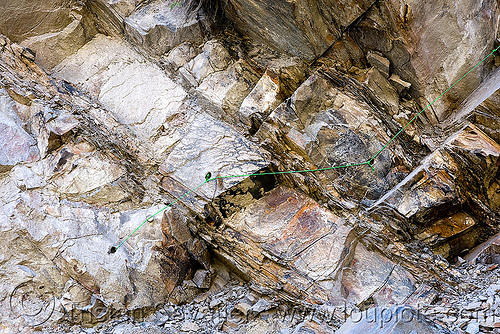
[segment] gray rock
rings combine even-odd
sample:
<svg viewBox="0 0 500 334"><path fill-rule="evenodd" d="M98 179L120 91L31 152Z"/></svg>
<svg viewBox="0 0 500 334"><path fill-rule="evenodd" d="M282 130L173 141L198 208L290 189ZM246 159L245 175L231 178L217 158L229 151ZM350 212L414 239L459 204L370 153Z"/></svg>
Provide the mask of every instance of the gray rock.
<svg viewBox="0 0 500 334"><path fill-rule="evenodd" d="M232 62L232 60L226 48L217 40L210 40L205 43L202 48L200 54L184 65L182 67L183 70L190 74L194 81L194 86L198 86L203 80L213 73L225 70Z"/></svg>
<svg viewBox="0 0 500 334"><path fill-rule="evenodd" d="M269 301L265 299L260 299L250 308L249 313L253 314L254 316L258 314L269 310L276 306L276 304L272 303Z"/></svg>
<svg viewBox="0 0 500 334"><path fill-rule="evenodd" d="M471 334L475 334L479 333L480 328L479 327L479 323L477 322L470 322L465 329L466 333Z"/></svg>
<svg viewBox="0 0 500 334"><path fill-rule="evenodd" d="M14 110L16 103L8 96L5 93L0 96L0 172L7 170L18 163L33 162L39 158L39 151L36 145L37 143L35 139L22 128L20 119Z"/></svg>
<svg viewBox="0 0 500 334"><path fill-rule="evenodd" d="M210 286L211 279L211 275L209 271L207 270L202 270L200 269L195 272L193 279L193 281L199 289L208 289Z"/></svg>
<svg viewBox="0 0 500 334"><path fill-rule="evenodd" d="M190 12L188 7L185 2L171 1L154 1L139 8L124 20L127 33L139 44L155 55L161 55L168 51L175 46L188 41L197 45L203 41L203 36L199 19L205 18L201 12Z"/></svg>
<svg viewBox="0 0 500 334"><path fill-rule="evenodd" d="M226 16L235 23L237 28L249 35L264 41L277 49L300 57L307 60L312 60L323 53L340 35L342 30L349 25L365 11L369 8L373 1L367 0L360 0L348 5L341 2L329 0L325 2L299 0L292 3L284 0L269 1L261 0L255 1L235 0L226 9ZM323 11L326 7L329 11Z"/></svg>
<svg viewBox="0 0 500 334"><path fill-rule="evenodd" d="M271 71L266 71L249 94L244 99L238 112L240 121L249 128L254 127L258 127L262 123L272 110L273 110L278 106L281 101L278 94L280 93L280 84L278 76Z"/></svg>
<svg viewBox="0 0 500 334"><path fill-rule="evenodd" d="M195 323L191 322L186 322L184 323L183 323L180 329L183 332L195 332L199 330L199 326Z"/></svg>
<svg viewBox="0 0 500 334"><path fill-rule="evenodd" d="M470 310L479 310L481 308L482 304L481 300L476 302L472 302L466 305L465 308L465 309Z"/></svg>

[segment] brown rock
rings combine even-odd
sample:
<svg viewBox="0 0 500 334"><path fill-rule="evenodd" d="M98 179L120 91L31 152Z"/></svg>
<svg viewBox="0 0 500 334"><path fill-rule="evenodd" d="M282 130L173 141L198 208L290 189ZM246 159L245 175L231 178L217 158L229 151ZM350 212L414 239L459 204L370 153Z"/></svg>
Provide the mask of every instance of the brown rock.
<svg viewBox="0 0 500 334"><path fill-rule="evenodd" d="M380 72L386 79L389 78L390 65L390 61L386 58L379 52L368 51L366 55L367 60L370 65L376 67Z"/></svg>

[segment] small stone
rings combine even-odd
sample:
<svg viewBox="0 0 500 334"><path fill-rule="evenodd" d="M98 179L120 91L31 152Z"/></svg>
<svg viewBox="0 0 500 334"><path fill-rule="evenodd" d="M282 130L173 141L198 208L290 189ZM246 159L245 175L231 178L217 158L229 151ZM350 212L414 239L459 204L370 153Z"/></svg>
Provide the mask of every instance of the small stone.
<svg viewBox="0 0 500 334"><path fill-rule="evenodd" d="M263 299L261 299L254 305L253 305L249 311L250 313L257 314L261 313L270 309L274 307L274 305L267 300Z"/></svg>
<svg viewBox="0 0 500 334"><path fill-rule="evenodd" d="M438 262L437 260L437 264L443 268L448 268L449 264L447 261L439 260Z"/></svg>
<svg viewBox="0 0 500 334"><path fill-rule="evenodd" d="M472 322L468 324L466 329L464 330L469 334L474 334L479 333L479 323L475 322Z"/></svg>
<svg viewBox="0 0 500 334"><path fill-rule="evenodd" d="M247 315L252 306L252 305L249 304L245 302L239 302L234 308L234 310L236 310L240 312L245 316Z"/></svg>
<svg viewBox="0 0 500 334"><path fill-rule="evenodd" d="M35 59L36 55L34 51L28 48L23 48L21 55L23 57L33 62L35 61Z"/></svg>
<svg viewBox="0 0 500 334"><path fill-rule="evenodd" d="M492 284L487 288L486 292L487 290L488 295L494 295L498 292L500 291L500 284Z"/></svg>
<svg viewBox="0 0 500 334"><path fill-rule="evenodd" d="M193 280L197 287L201 289L208 289L210 286L211 279L210 272L206 270L197 270L194 275Z"/></svg>
<svg viewBox="0 0 500 334"><path fill-rule="evenodd" d="M181 327L180 331L187 332L193 331L195 332L199 330L199 326L195 323L191 322L185 322Z"/></svg>
<svg viewBox="0 0 500 334"><path fill-rule="evenodd" d="M498 264L492 264L494 265L490 265L487 269L487 271L490 271L496 269L498 266Z"/></svg>
<svg viewBox="0 0 500 334"><path fill-rule="evenodd" d="M389 77L389 81L396 89L399 95L401 95L405 93L411 86L411 83L409 83L401 79L398 75L394 74L393 74ZM465 262L463 259L461 260Z"/></svg>
<svg viewBox="0 0 500 334"><path fill-rule="evenodd" d="M479 302L474 302L470 303L465 307L467 311L468 310L477 310L481 308L482 302L478 301Z"/></svg>
<svg viewBox="0 0 500 334"><path fill-rule="evenodd" d="M209 305L211 309L213 309L222 303L224 301L220 298L216 298L212 300Z"/></svg>
<svg viewBox="0 0 500 334"><path fill-rule="evenodd" d="M456 264L457 266L461 266L463 264L467 262L461 257L459 255L456 260Z"/></svg>

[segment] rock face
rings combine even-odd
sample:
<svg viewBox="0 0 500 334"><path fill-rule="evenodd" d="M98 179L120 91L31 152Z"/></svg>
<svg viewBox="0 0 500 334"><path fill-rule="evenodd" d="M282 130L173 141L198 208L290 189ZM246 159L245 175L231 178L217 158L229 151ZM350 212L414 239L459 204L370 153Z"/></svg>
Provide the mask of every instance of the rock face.
<svg viewBox="0 0 500 334"><path fill-rule="evenodd" d="M311 1L254 1L250 2L237 0L229 2L226 11L228 18L234 22L238 28L254 37L260 38L281 50L311 61L320 55L339 37L346 27L359 17L372 5L374 1L358 1L354 3L342 1Z"/></svg>
<svg viewBox="0 0 500 334"><path fill-rule="evenodd" d="M347 314L364 310L402 312L401 304L445 309L466 292L469 302L456 304L469 310L495 309L496 282L490 281L498 271L498 234L500 223L500 97L500 73L491 57L480 63L494 47L498 31L499 5L494 1L425 4L417 1L240 1L100 0L49 2L21 0L0 7L0 41L0 303L2 330L15 333L36 329L69 331L66 325L94 326L108 332L197 332L205 329L230 333L316 333L376 331L372 322L347 320ZM442 328L419 318L406 322L382 317L387 332L441 332ZM455 329L494 328L493 321L481 325L435 316ZM311 317L281 314L297 307L313 312ZM468 280L476 286L490 287L478 296L466 289ZM435 99L460 78L464 77L440 99Z"/></svg>
<svg viewBox="0 0 500 334"><path fill-rule="evenodd" d="M389 309L375 308L363 313L352 315L347 321L336 333L342 334L355 333L390 333L399 334L415 332L418 333L447 333L448 331L442 327L431 323L415 310L407 307L396 306Z"/></svg>
<svg viewBox="0 0 500 334"><path fill-rule="evenodd" d="M19 163L28 162L32 162L38 159L39 151L36 145L36 140L23 129L19 117L15 112L15 103L4 90L1 103L2 107L0 115L0 125L1 131L0 140L1 144L0 157L0 168L4 170L10 168Z"/></svg>
<svg viewBox="0 0 500 334"><path fill-rule="evenodd" d="M203 13L189 11L189 7L178 1L156 1L146 4L135 11L125 19L125 24L126 30L133 39L138 43L156 55L161 55L167 51L183 42L188 41L199 45L203 40L202 27L199 21L200 16L203 17Z"/></svg>
<svg viewBox="0 0 500 334"><path fill-rule="evenodd" d="M49 70L65 58L78 50L96 34L96 29L90 14L83 4L77 1L66 1L52 0L47 2L43 1L18 1L14 3L6 1L2 6L0 14L4 18L0 27L0 32L6 35L12 40L33 51L37 56L37 63Z"/></svg>
<svg viewBox="0 0 500 334"><path fill-rule="evenodd" d="M379 290L385 280L396 280L398 287L394 289L404 299L413 291L412 276L400 268L394 272L396 265L387 259L367 250L354 236L354 230L341 218L334 215L301 194L288 188L277 187L261 198L246 206L243 210L229 217L224 226L204 227L202 232L215 238L211 242L215 252L232 261L235 266L263 288L275 290L281 287L284 298L294 300L304 300L311 303L322 303L344 297L358 304ZM367 277L364 271L371 270L374 262L378 262L378 276ZM398 280L390 278L393 272L406 277ZM346 273L343 268L351 268Z"/></svg>

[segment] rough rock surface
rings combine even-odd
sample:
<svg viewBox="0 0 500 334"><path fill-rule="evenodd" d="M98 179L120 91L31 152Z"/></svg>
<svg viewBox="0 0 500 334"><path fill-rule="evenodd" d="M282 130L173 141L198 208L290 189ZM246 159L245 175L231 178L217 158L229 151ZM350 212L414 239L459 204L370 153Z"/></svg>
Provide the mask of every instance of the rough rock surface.
<svg viewBox="0 0 500 334"><path fill-rule="evenodd" d="M447 3L349 1L210 1L130 0L20 1L1 5L0 42L0 329L1 333L178 333L213 332L236 333L305 333L360 332L359 326L374 326L368 321L353 323L358 312L397 311L405 303L432 321L385 319L389 329L446 332L441 326L468 333L493 332L498 328L500 192L500 72L491 56L422 113L423 109L497 46L499 7L495 1Z"/></svg>

